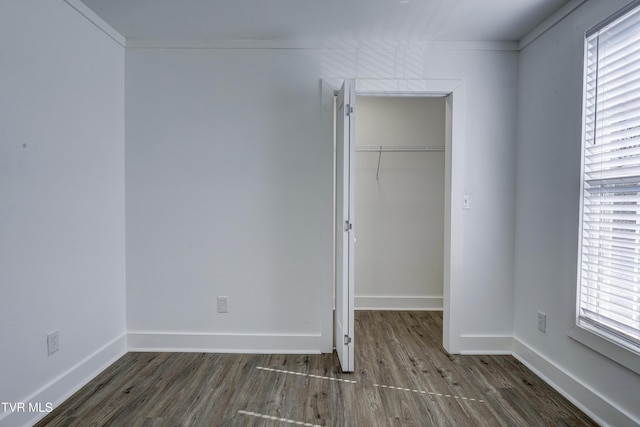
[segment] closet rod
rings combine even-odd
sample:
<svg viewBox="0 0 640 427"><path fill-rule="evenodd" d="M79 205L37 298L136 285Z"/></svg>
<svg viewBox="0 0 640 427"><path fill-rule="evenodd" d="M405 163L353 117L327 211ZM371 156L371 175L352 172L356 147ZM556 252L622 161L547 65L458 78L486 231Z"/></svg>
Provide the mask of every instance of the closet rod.
<svg viewBox="0 0 640 427"><path fill-rule="evenodd" d="M445 151L445 147L437 146L356 146L355 150L358 152L441 152Z"/></svg>

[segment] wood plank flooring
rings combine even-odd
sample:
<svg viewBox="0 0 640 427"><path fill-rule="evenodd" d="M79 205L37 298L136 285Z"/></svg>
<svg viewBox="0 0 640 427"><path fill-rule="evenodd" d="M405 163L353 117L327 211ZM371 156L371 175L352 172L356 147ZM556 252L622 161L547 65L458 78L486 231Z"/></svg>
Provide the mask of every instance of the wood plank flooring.
<svg viewBox="0 0 640 427"><path fill-rule="evenodd" d="M356 314L356 373L342 374L335 355L262 355L183 353L128 353L43 419L37 426L285 426L292 425L325 426L596 426L594 422L511 356L459 356L446 354L441 345L442 312L398 312L360 311Z"/></svg>

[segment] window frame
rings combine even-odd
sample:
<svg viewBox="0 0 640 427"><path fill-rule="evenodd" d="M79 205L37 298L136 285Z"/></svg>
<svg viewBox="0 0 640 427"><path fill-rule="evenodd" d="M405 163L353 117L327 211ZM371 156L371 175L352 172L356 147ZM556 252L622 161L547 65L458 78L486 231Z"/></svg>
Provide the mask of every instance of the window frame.
<svg viewBox="0 0 640 427"><path fill-rule="evenodd" d="M580 186L579 227L577 270L577 284L573 287L574 293L574 325L568 332L569 337L633 371L640 374L640 346L636 350L620 344L615 340L595 327L580 322L581 296L581 286L583 243L583 228L585 200L585 155L587 110L586 106L587 94L587 54L589 46L589 38L594 34L615 21L640 7L640 0L636 0L604 20L586 32L584 36L583 55L583 69L582 116Z"/></svg>

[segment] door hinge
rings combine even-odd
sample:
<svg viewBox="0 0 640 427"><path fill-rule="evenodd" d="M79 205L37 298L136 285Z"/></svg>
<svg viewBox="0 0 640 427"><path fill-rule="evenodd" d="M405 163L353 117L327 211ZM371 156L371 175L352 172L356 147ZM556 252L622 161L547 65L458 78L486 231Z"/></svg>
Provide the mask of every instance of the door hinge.
<svg viewBox="0 0 640 427"><path fill-rule="evenodd" d="M351 337L347 335L344 335L344 345L347 345L351 343L352 341Z"/></svg>
<svg viewBox="0 0 640 427"><path fill-rule="evenodd" d="M349 104L347 104L345 109L346 115L347 116L349 116L354 113L354 107L353 107Z"/></svg>
<svg viewBox="0 0 640 427"><path fill-rule="evenodd" d="M344 231L350 231L353 227L352 223L349 222L351 221L346 220L345 223L344 227Z"/></svg>

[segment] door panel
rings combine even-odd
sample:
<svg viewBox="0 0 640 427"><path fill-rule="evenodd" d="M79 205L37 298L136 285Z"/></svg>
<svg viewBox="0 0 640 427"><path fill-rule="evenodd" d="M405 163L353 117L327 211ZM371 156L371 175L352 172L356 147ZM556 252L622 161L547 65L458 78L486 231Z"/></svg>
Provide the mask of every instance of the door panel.
<svg viewBox="0 0 640 427"><path fill-rule="evenodd" d="M355 122L354 118L355 102L355 86L353 80L346 80L337 96L336 139L336 234L335 238L336 250L336 311L335 340L337 353L343 372L353 372L354 368L354 281L355 277L354 270L355 228L353 222L354 216L353 207L355 162Z"/></svg>

